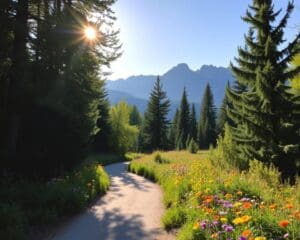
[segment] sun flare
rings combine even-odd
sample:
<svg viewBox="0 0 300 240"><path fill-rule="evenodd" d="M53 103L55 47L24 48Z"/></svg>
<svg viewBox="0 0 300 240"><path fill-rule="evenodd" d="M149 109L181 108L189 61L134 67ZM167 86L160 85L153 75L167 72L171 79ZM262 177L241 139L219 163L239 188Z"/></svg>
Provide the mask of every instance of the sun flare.
<svg viewBox="0 0 300 240"><path fill-rule="evenodd" d="M85 37L89 40L95 40L97 35L96 32L96 30L92 27L86 27L84 31Z"/></svg>

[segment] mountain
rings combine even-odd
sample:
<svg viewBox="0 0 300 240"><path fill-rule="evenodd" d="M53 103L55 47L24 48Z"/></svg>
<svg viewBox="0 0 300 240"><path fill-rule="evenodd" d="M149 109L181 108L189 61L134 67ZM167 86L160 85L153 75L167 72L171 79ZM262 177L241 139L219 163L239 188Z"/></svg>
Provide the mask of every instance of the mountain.
<svg viewBox="0 0 300 240"><path fill-rule="evenodd" d="M164 90L166 90L168 96L173 103L172 110L172 114L174 106L178 106L178 102L180 101L182 93L184 87L186 87L188 95L189 102L196 103L198 109L202 98L206 84L209 83L213 93L216 106L219 107L224 96L224 92L227 82L233 83L234 79L229 68L217 67L210 65L204 65L199 69L195 71L191 70L187 64L182 63L172 68L160 77ZM138 109L143 112L146 108L151 89L153 88L154 82L157 76L153 75L141 75L137 76L132 76L126 79L120 79L113 81L108 80L106 84L108 90L110 101L113 104L124 98L128 103L137 105Z"/></svg>

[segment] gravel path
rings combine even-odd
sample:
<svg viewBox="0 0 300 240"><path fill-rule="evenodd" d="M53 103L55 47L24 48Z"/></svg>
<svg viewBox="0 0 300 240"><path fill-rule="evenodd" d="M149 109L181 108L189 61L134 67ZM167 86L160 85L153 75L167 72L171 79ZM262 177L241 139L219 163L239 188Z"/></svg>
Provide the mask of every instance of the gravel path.
<svg viewBox="0 0 300 240"><path fill-rule="evenodd" d="M160 219L164 210L162 203L162 191L158 185L137 175L126 172L127 163L118 163L110 165L105 168L111 178L111 186L109 191L93 206L83 214L77 217L63 227L53 236L48 239L55 240L172 240L176 238L173 235L165 233L162 229Z"/></svg>

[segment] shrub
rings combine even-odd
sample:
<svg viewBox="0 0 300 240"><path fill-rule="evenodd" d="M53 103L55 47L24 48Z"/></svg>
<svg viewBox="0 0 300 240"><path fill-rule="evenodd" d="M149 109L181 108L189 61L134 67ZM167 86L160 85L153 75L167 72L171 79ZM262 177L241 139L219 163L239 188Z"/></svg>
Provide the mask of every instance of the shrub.
<svg viewBox="0 0 300 240"><path fill-rule="evenodd" d="M1 203L0 206L0 239L10 240L21 239L24 234L24 221L25 221L23 213L20 208L20 207L15 204L5 204Z"/></svg>
<svg viewBox="0 0 300 240"><path fill-rule="evenodd" d="M197 153L199 149L198 150L198 145L192 137L191 140L189 142L187 147L189 152L193 154Z"/></svg>
<svg viewBox="0 0 300 240"><path fill-rule="evenodd" d="M249 174L251 178L260 180L261 181L265 181L268 185L269 187L274 188L279 186L280 180L280 173L277 168L273 165L267 165L257 160L253 160L249 162L250 167L249 170Z"/></svg>
<svg viewBox="0 0 300 240"><path fill-rule="evenodd" d="M154 161L157 163L162 164L166 164L170 162L170 161L164 158L163 159L161 155L159 152L155 154L154 157Z"/></svg>

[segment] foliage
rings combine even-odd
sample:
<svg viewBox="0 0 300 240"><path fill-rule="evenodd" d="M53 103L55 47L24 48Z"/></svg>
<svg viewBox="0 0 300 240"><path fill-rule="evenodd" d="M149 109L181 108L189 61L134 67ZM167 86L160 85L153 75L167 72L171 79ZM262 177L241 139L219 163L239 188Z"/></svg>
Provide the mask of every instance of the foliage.
<svg viewBox="0 0 300 240"><path fill-rule="evenodd" d="M197 121L195 108L195 104L192 104L192 107L190 119L190 125L189 129L190 129L189 133L190 137L191 138L195 141L197 141Z"/></svg>
<svg viewBox="0 0 300 240"><path fill-rule="evenodd" d="M163 150L168 148L168 143L167 134L169 122L167 115L169 111L170 103L169 99L167 97L166 92L163 91L161 82L158 76L154 86L149 98L147 109L144 115L144 121L142 129L141 136L143 139L142 145L142 150L146 151L159 150Z"/></svg>
<svg viewBox="0 0 300 240"><path fill-rule="evenodd" d="M109 186L109 178L102 166L95 162L90 162L82 165L76 170L68 175L62 177L54 178L45 183L26 181L13 181L7 180L2 182L0 186L0 233L1 239L13 240L14 239L22 239L28 232L29 228L37 226L41 227L55 222L63 216L71 215L79 212L98 196L106 192Z"/></svg>
<svg viewBox="0 0 300 240"><path fill-rule="evenodd" d="M213 100L213 95L210 88L209 83L206 87L202 101L201 106L200 118L198 128L198 143L200 148L203 149L208 149L211 144L215 145L216 139L216 112Z"/></svg>
<svg viewBox="0 0 300 240"><path fill-rule="evenodd" d="M147 155L131 162L129 169L133 172L146 176L150 175L160 183L164 192L164 200L167 210L162 220L165 228L179 228L178 239L228 239L296 239L300 237L298 229L300 228L300 200L298 196L299 184L294 186L280 184L278 171L273 167L269 167L258 161L250 161L250 171L241 171L233 166L226 167L213 165L206 152L200 152L196 154L192 154L183 151L160 153L161 157L169 159L170 163L166 165L154 162L154 155Z"/></svg>
<svg viewBox="0 0 300 240"><path fill-rule="evenodd" d="M133 147L135 146L137 140L138 134L138 128L129 124L131 108L123 101L120 102L120 103L115 106L111 107L110 112L110 123L112 127L112 131L111 138L110 142L113 143L112 149L116 152L121 154L125 154L128 151Z"/></svg>
<svg viewBox="0 0 300 240"><path fill-rule="evenodd" d="M233 88L227 87L227 96L228 100L232 106L227 112L229 117L234 123L233 133L234 142L238 147L239 153L238 158L249 160L256 159L268 163L272 163L279 167L284 178L292 177L296 175L296 159L299 154L299 144L300 140L299 129L299 102L291 91L290 87L287 83L287 79L292 79L300 72L300 67L289 69L288 64L300 51L298 44L300 34L290 43L284 46L282 44L284 41L284 30L294 7L293 3L289 2L284 15L281 19L278 19L278 14L274 9L273 1L263 1L253 0L252 4L247 11L243 20L250 25L249 32L245 37L245 47L238 50L239 56L235 59L237 65L230 64L237 81L237 87Z"/></svg>
<svg viewBox="0 0 300 240"><path fill-rule="evenodd" d="M246 169L248 166L248 162L244 159L238 159L237 148L233 140L233 138L230 126L227 124L225 124L224 129L224 136L219 135L217 142L217 148L215 149L211 149L211 156L210 158L215 165L223 166L224 167L229 166L233 166L237 167L241 169Z"/></svg>
<svg viewBox="0 0 300 240"><path fill-rule="evenodd" d="M187 146L187 150L191 153L193 153L193 154L198 152L198 145L196 141L192 138L191 138Z"/></svg>
<svg viewBox="0 0 300 240"><path fill-rule="evenodd" d="M46 178L61 174L65 170L71 169L81 160L83 155L86 154L95 135L103 126L99 126L99 104L102 105L104 93L102 68L119 56L119 46L116 32L112 30L114 18L111 8L114 0L104 1L58 1L54 0L46 1L18 1L6 0L1 2L1 20L0 31L1 35L0 54L1 89L0 94L0 140L1 168L8 172L33 178L42 177ZM98 33L95 41L89 41L84 35L85 26L93 26ZM99 13L91 19L90 15L95 12Z"/></svg>
<svg viewBox="0 0 300 240"><path fill-rule="evenodd" d="M291 82L291 84L292 88L296 95L300 95L300 73L294 77ZM293 69L294 68L296 68L300 66L300 54L299 54L295 56L292 62Z"/></svg>
<svg viewBox="0 0 300 240"><path fill-rule="evenodd" d="M185 88L184 88L181 100L179 111L176 133L176 146L178 150L185 149L187 140L190 133L190 113L189 104L187 98L187 93Z"/></svg>

